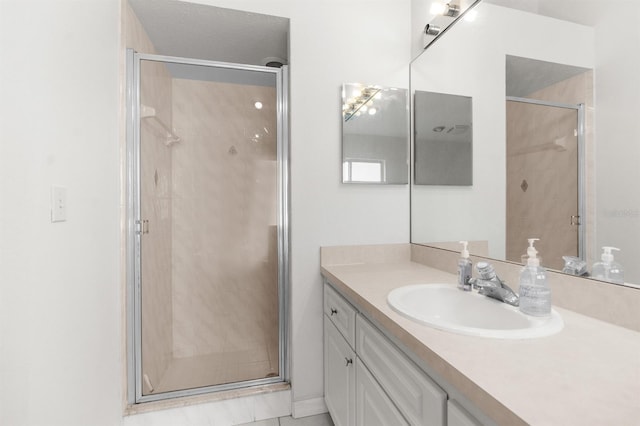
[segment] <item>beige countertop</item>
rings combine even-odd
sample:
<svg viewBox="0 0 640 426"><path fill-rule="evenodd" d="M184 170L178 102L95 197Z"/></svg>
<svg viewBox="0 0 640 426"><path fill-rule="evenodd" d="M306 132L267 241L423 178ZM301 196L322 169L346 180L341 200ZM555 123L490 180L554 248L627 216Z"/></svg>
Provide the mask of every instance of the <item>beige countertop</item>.
<svg viewBox="0 0 640 426"><path fill-rule="evenodd" d="M455 275L410 261L399 261L394 263L383 263L340 265L323 265L322 272L332 285L357 306L358 310L384 327L385 331L406 346L422 361L498 424L564 425L640 425L640 333L564 309L553 306L562 316L565 326L560 333L548 337L520 340L505 340L459 335L422 325L402 316L391 309L386 300L388 293L395 288L411 284L444 282L454 284L457 280Z"/></svg>

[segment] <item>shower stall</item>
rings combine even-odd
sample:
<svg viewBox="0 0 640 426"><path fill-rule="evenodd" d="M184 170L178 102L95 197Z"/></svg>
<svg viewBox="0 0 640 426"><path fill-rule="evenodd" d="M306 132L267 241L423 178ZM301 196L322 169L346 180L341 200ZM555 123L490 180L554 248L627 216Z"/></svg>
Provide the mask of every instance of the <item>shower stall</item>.
<svg viewBox="0 0 640 426"><path fill-rule="evenodd" d="M131 404L286 381L286 292L288 277L288 218L287 85L286 66L278 68L234 64L128 52L127 182L128 264L128 372L129 400Z"/></svg>

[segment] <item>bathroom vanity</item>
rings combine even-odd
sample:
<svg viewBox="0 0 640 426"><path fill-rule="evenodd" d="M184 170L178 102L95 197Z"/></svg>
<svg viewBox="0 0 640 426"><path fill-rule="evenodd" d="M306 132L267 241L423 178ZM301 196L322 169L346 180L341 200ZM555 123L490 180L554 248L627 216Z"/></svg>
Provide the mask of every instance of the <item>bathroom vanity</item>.
<svg viewBox="0 0 640 426"><path fill-rule="evenodd" d="M607 424L630 425L640 422L640 332L555 306L564 321L564 328L556 334L541 338L512 340L460 335L433 328L400 315L389 306L386 296L394 289L406 285L426 283L455 283L456 276L449 272L413 261L409 245L394 245L389 252L382 245L365 253L357 248L322 248L322 274L324 278L324 322L325 400L336 425L462 425L525 424L566 425Z"/></svg>

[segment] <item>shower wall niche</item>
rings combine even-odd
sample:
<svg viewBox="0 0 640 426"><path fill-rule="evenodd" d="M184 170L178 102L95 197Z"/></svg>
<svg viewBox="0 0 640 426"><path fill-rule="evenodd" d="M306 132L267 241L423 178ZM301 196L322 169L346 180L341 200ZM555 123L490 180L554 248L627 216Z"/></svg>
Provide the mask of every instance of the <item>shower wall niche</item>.
<svg viewBox="0 0 640 426"><path fill-rule="evenodd" d="M286 66L278 68L160 55L145 29L127 1L124 17L125 41L128 47L128 190L128 378L130 404L284 382L286 343L286 296L288 263L287 170L288 146L286 140ZM284 23L283 18L260 16L224 9L168 2L163 10L207 17L213 23L218 16ZM136 2L140 10L149 12L150 3ZM182 24L172 19L169 12L167 26Z"/></svg>

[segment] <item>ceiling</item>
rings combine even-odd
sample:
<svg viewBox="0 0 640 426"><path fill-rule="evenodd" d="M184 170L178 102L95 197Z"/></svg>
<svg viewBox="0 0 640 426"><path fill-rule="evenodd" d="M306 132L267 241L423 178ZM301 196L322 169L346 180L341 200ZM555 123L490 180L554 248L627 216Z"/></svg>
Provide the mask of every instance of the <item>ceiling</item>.
<svg viewBox="0 0 640 426"><path fill-rule="evenodd" d="M588 69L584 68L549 62L507 55L506 60L506 96L527 97L537 91L572 77L588 71Z"/></svg>
<svg viewBox="0 0 640 426"><path fill-rule="evenodd" d="M575 23L588 26L596 26L599 17L607 9L618 8L630 0L483 0L489 3L533 13Z"/></svg>
<svg viewBox="0 0 640 426"><path fill-rule="evenodd" d="M284 64L288 63L288 43L289 19L285 18L173 0L128 0L131 6L151 40L158 54L165 55L243 64L264 65L269 61L274 59Z"/></svg>

